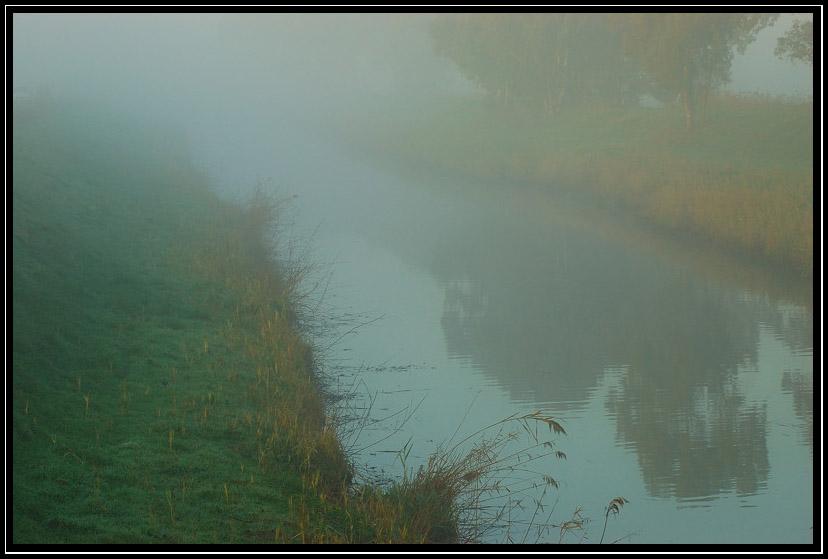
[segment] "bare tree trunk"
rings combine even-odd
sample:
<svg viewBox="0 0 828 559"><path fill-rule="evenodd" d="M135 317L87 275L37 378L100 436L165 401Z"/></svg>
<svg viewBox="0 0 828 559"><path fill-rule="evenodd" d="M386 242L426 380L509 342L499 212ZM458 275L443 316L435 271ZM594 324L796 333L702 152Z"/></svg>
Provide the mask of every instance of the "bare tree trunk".
<svg viewBox="0 0 828 559"><path fill-rule="evenodd" d="M695 109L696 102L692 80L690 75L689 68L685 66L684 74L685 79L684 88L681 94L681 101L685 111L686 129L689 131L694 131L695 127Z"/></svg>
<svg viewBox="0 0 828 559"><path fill-rule="evenodd" d="M695 128L695 117L693 104L690 100L690 95L685 91L682 95L682 104L684 108L686 125L686 129L689 131L693 131Z"/></svg>
<svg viewBox="0 0 828 559"><path fill-rule="evenodd" d="M559 72L561 77L560 79L561 85L556 99L553 103L553 111L556 113L560 111L562 106L568 82L568 49L565 49L563 61L561 62L559 57L558 63L561 68Z"/></svg>
<svg viewBox="0 0 828 559"><path fill-rule="evenodd" d="M501 87L497 88L496 93L496 98L497 104L504 108L508 108L509 104L509 96L510 92L508 82Z"/></svg>
<svg viewBox="0 0 828 559"><path fill-rule="evenodd" d="M554 114L554 104L553 91L548 88L544 96L544 115L548 117Z"/></svg>

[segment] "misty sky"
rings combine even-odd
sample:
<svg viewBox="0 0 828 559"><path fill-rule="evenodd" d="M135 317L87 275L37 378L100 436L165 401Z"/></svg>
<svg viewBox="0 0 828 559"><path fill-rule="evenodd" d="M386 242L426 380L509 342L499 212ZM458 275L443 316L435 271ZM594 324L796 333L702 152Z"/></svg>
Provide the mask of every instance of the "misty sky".
<svg viewBox="0 0 828 559"><path fill-rule="evenodd" d="M790 28L793 21L798 18L803 19L811 14L793 14L783 13L779 18L775 25L758 34L756 42L751 44L743 56L737 54L734 58L730 83L726 89L737 92L759 92L774 95L810 95L813 90L813 69L807 65L777 58L774 54L777 38L785 33Z"/></svg>
<svg viewBox="0 0 828 559"><path fill-rule="evenodd" d="M35 88L46 84L56 92L78 93L112 104L180 114L204 114L213 111L299 110L319 106L341 108L374 95L412 95L456 89L463 82L448 61L433 58L427 30L428 14L17 14L13 14L13 85ZM735 56L729 90L802 95L812 90L812 68L774 57L776 38L789 28L793 15L784 13L774 27L764 31L744 56Z"/></svg>
<svg viewBox="0 0 828 559"><path fill-rule="evenodd" d="M231 113L237 110L260 112L307 110L318 106L339 107L370 95L424 92L445 86L451 63L433 58L427 32L427 16L415 14L13 14L13 73L15 86L38 87L45 84L55 91L82 95L138 109L145 107L177 113L203 114L218 110Z"/></svg>

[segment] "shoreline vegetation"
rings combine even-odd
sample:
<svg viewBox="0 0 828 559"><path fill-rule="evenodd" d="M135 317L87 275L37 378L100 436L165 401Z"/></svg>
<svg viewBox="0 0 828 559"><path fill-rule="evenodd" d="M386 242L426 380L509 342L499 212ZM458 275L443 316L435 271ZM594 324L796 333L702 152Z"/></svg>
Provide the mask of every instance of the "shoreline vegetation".
<svg viewBox="0 0 828 559"><path fill-rule="evenodd" d="M12 525L10 544L389 543L452 543L472 541L508 516L511 501L490 514L494 497L515 474L515 454L560 454L549 439L535 438L514 453L514 432L564 434L558 422L538 414L507 418L437 451L424 469L406 471L406 448L399 451L403 477L382 487L361 482L343 447L336 416L327 405L320 364L315 362L313 348L297 327L295 289L304 270L280 266L269 244L277 230L281 201L262 191L240 205L223 201L211 190L208 180L189 164L185 136L161 123L136 123L77 104L44 100L14 108L12 155L12 368L7 415L12 456L10 486ZM551 529L555 537L584 531L577 511L570 521L531 527ZM556 486L549 476L539 483Z"/></svg>
<svg viewBox="0 0 828 559"><path fill-rule="evenodd" d="M402 111L397 107L385 111L382 117L342 119L337 123L342 137L381 158L403 165L455 173L480 182L479 195L490 189L512 189L566 196L583 203L633 217L668 236L682 235L717 249L805 279L813 277L813 101L726 94L710 99L695 131L686 131L680 106L614 109L584 108L542 118L529 111L504 109L482 94L447 97L421 108L414 104Z"/></svg>

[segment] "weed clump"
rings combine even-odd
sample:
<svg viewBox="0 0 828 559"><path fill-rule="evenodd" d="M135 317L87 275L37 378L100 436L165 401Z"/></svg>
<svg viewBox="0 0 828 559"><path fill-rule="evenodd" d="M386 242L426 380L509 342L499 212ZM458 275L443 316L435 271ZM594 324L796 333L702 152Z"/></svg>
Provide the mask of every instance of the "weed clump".
<svg viewBox="0 0 828 559"><path fill-rule="evenodd" d="M511 541L510 531L517 529L511 513L531 499L529 489L533 493L541 486L545 495L547 488L557 487L557 480L532 469L532 463L545 457L566 458L551 441L542 436L543 427L556 436L565 434L563 427L555 420L538 412L528 414L511 416L476 431L456 442L449 441L434 452L426 464L412 471L406 470L406 459L411 450L410 442L397 454L404 470L403 479L393 482L384 493L377 493L375 499L385 501L388 508L395 511L395 523L425 543L477 543L491 531L506 529L506 541ZM538 527L531 519L522 529L527 532ZM542 506L536 499L534 505Z"/></svg>

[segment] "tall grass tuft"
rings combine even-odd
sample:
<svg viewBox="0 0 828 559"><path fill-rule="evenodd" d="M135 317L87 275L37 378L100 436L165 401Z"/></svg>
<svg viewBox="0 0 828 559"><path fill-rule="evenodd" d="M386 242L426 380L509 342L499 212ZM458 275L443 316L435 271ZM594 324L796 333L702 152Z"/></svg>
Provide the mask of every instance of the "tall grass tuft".
<svg viewBox="0 0 828 559"><path fill-rule="evenodd" d="M547 456L566 457L552 442L543 437L543 430L555 435L565 435L565 431L558 421L539 412L511 416L478 430L455 443L450 442L433 453L426 464L413 471L404 473L403 480L392 484L385 496L399 509L398 517L416 532L424 535L429 543L476 543L493 530L506 529L507 533L515 528L511 513L530 497L529 490L557 488L557 481L552 477L532 469L533 463ZM534 527L534 519L521 529L527 533Z"/></svg>

